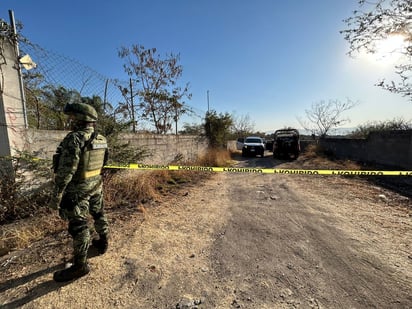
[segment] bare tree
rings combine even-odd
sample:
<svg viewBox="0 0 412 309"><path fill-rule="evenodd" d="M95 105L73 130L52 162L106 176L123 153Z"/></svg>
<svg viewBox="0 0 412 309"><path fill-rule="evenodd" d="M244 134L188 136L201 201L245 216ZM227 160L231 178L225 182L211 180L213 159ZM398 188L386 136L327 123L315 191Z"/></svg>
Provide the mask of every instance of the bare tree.
<svg viewBox="0 0 412 309"><path fill-rule="evenodd" d="M233 122L232 127L234 133L240 137L245 136L254 131L254 127L255 125L248 113L247 115L243 115L239 116L232 115Z"/></svg>
<svg viewBox="0 0 412 309"><path fill-rule="evenodd" d="M126 98L127 108L133 116L135 112L139 113L139 116L153 124L158 134L165 133L171 130L174 122L177 122L181 115L191 111L189 107L184 103L184 98L190 99L189 86L187 83L184 87L179 87L177 84L178 79L182 76L183 67L177 63L180 59L179 55L170 54L163 58L158 55L156 48L146 49L141 45L134 45L130 48L122 47L119 52L119 57L125 60L124 69L131 79L131 83L128 88L123 88L122 95ZM135 102L133 98L138 98L140 102Z"/></svg>
<svg viewBox="0 0 412 309"><path fill-rule="evenodd" d="M392 92L401 94L408 97L412 100L412 0L378 0L372 1L358 0L359 5L359 9L353 12L353 16L344 20L349 28L341 31L345 39L349 42L350 46L348 54L351 56L361 51L365 51L372 54L379 52L379 43L391 37L396 36L403 38L403 45L388 52L397 53L403 56L395 65L395 71L401 79L397 82L392 81L386 82L384 78L376 85Z"/></svg>
<svg viewBox="0 0 412 309"><path fill-rule="evenodd" d="M349 119L343 117L343 113L353 108L359 104L348 99L345 103L338 100L332 100L326 101L322 100L317 102L312 103L311 108L306 110L305 111L306 117L306 121L299 118L297 118L299 122L304 129L309 131L313 134L325 137L331 129L339 127L349 122Z"/></svg>

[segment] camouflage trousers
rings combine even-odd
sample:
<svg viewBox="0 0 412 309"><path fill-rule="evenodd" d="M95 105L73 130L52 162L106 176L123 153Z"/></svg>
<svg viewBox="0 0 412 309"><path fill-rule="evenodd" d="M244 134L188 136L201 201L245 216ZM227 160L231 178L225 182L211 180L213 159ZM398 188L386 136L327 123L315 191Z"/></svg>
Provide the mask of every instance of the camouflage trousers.
<svg viewBox="0 0 412 309"><path fill-rule="evenodd" d="M108 222L104 213L103 192L103 185L101 176L95 177L78 182L70 182L63 195L60 207L68 221L68 231L73 239L73 256L75 264L84 264L87 260L87 254L90 242L90 232L88 224L89 215L92 215L95 231L100 235L108 235Z"/></svg>

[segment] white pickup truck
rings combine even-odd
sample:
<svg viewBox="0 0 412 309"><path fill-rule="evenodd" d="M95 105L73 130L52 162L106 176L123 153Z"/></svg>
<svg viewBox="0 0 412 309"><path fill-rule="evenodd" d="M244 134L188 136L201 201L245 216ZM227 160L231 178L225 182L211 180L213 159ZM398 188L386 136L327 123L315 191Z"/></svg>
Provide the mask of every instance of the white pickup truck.
<svg viewBox="0 0 412 309"><path fill-rule="evenodd" d="M237 149L242 150L242 156L255 156L259 155L262 157L264 157L265 146L265 142L263 138L255 136L249 136L251 137L246 137L243 141L243 143L239 138L237 141Z"/></svg>

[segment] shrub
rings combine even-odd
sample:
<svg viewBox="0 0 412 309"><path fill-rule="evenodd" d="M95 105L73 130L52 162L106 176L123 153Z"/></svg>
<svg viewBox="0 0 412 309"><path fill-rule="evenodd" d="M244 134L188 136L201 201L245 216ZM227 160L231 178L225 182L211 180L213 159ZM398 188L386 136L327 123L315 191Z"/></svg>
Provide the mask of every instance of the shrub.
<svg viewBox="0 0 412 309"><path fill-rule="evenodd" d="M355 138L366 138L371 132L376 131L402 130L407 130L412 129L412 121L406 121L401 118L395 119L387 121L383 121L369 122L363 125L359 125L350 135L350 137Z"/></svg>
<svg viewBox="0 0 412 309"><path fill-rule="evenodd" d="M1 158L10 162L13 167L12 175L9 177L2 177L0 180L0 224L2 224L31 216L35 213L42 211L49 201L52 187L52 172L50 168L52 162L45 160L39 160L25 152L21 152L16 156L9 158Z"/></svg>

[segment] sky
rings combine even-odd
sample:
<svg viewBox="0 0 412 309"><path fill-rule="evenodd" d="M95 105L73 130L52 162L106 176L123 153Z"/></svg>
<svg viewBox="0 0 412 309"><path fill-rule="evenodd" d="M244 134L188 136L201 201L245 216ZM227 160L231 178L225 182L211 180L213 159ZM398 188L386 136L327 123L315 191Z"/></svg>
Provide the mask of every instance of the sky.
<svg viewBox="0 0 412 309"><path fill-rule="evenodd" d="M256 131L267 132L286 127L301 127L298 118L305 120L305 112L314 102L334 100L358 102L358 105L343 115L351 121L345 127L353 127L374 121L384 121L401 118L407 121L412 120L412 102L398 94L393 94L374 85L382 78L393 79L393 66L383 61L378 61L366 56L348 57L349 46L340 31L346 29L344 19L350 17L357 6L358 0L254 0L119 0L115 1L79 0L64 1L48 0L0 0L0 17L9 22L8 10L13 10L16 20L23 23L23 35L43 48L76 60L109 77L127 80L118 51L122 46L128 47L138 43L148 48L155 47L161 56L171 53L180 54L180 63L183 67L183 75L180 80L181 86L189 82L192 98L187 103L197 114L204 115L208 108L219 113L229 113L238 118L248 116ZM200 116L181 120L188 123L200 123Z"/></svg>

